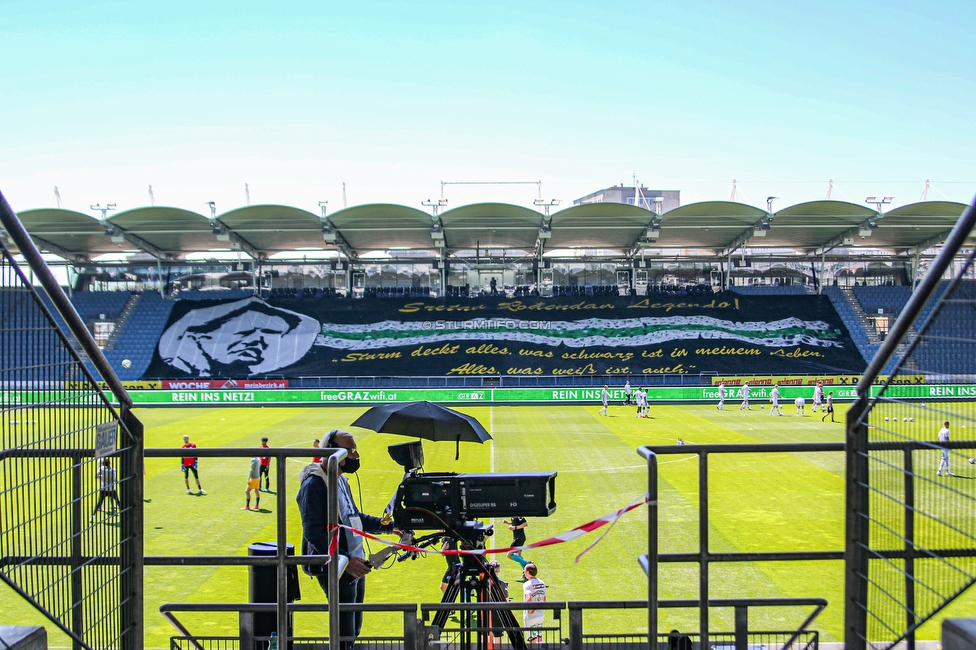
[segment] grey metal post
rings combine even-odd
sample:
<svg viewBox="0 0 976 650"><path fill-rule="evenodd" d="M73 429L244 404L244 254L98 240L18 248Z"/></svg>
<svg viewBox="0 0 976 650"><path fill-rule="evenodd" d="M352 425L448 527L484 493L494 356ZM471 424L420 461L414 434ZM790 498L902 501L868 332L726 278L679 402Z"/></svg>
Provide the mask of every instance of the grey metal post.
<svg viewBox="0 0 976 650"><path fill-rule="evenodd" d="M732 279L731 274L732 266L731 257L733 252L729 251L727 256L726 267L726 283L725 290L731 290L732 286Z"/></svg>
<svg viewBox="0 0 976 650"><path fill-rule="evenodd" d="M859 387L859 397L847 412L846 469L846 534L845 567L845 650L866 650L868 556L867 551L869 527L867 523L868 493L868 450L867 427L858 421L866 408L868 391Z"/></svg>
<svg viewBox="0 0 976 650"><path fill-rule="evenodd" d="M285 457L277 453L275 457L276 475L277 536L276 541L277 551L276 555L277 595L277 635L280 650L289 650L291 646L288 631L289 615L287 611L288 591L288 569L285 562L287 555L287 515L285 499L286 491L286 484Z"/></svg>
<svg viewBox="0 0 976 650"><path fill-rule="evenodd" d="M656 650L657 646L658 626L658 556L659 552L658 539L659 518L658 497L658 461L656 453L650 452L647 457L648 469L648 524L647 529L648 543L648 650Z"/></svg>
<svg viewBox="0 0 976 650"><path fill-rule="evenodd" d="M735 650L748 650L748 606L736 606L734 609L734 622Z"/></svg>
<svg viewBox="0 0 976 650"><path fill-rule="evenodd" d="M903 450L904 458L904 490L905 504L904 508L905 524L904 534L905 566L905 595L906 627L909 631L906 640L907 646L910 650L915 648L915 634L914 627L916 623L915 616L916 611L914 562L915 556L914 527L915 521L915 502L913 452L912 448L908 447Z"/></svg>
<svg viewBox="0 0 976 650"><path fill-rule="evenodd" d="M416 609L405 609L403 612L403 627L404 635L403 650L420 650L419 638L418 637L419 632L417 612Z"/></svg>
<svg viewBox="0 0 976 650"><path fill-rule="evenodd" d="M75 452L70 459L72 466L72 487L71 532L71 602L72 606L71 627L77 638L85 638L83 601L84 597L82 574L82 494L83 490L82 473L82 456ZM83 647L74 639L72 645L75 650L79 650Z"/></svg>
<svg viewBox="0 0 976 650"><path fill-rule="evenodd" d="M708 603L709 593L709 541L708 518L708 457L706 452L699 452L699 552L700 574L699 580L700 604L700 648L708 648L709 607Z"/></svg>
<svg viewBox="0 0 976 650"><path fill-rule="evenodd" d="M582 612L582 608L576 606L572 603L568 603L569 619L569 650L583 650Z"/></svg>
<svg viewBox="0 0 976 650"><path fill-rule="evenodd" d="M328 488L328 527L330 542L334 530L339 536L343 533L335 528L339 521L338 512L338 463L345 458L348 452L343 447L335 451L329 456L327 466ZM329 628L330 647L334 650L339 650L339 634L340 618L338 560L332 556L328 566L328 594L330 630Z"/></svg>
<svg viewBox="0 0 976 650"><path fill-rule="evenodd" d="M823 291L823 287L825 275L825 256L826 252L825 251L821 253L821 258L820 279L818 289L818 295L822 295Z"/></svg>
<svg viewBox="0 0 976 650"><path fill-rule="evenodd" d="M165 290L162 275L161 262L159 257L156 258L157 266L157 279L159 286L159 291L161 298L165 298Z"/></svg>
<svg viewBox="0 0 976 650"><path fill-rule="evenodd" d="M126 488L121 490L121 569L123 578L120 584L122 591L121 604L122 628L125 632L121 646L127 650L142 650L144 643L144 512L143 504L144 492L144 426L128 406L121 406L121 421L124 430L119 434L124 442L124 450L120 457L121 473L126 483Z"/></svg>

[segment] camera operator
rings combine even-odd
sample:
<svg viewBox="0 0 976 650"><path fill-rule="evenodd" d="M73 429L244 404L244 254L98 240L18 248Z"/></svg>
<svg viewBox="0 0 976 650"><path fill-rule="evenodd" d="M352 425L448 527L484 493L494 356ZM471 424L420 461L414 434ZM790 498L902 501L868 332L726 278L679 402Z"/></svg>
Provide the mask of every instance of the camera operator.
<svg viewBox="0 0 976 650"><path fill-rule="evenodd" d="M303 528L302 555L326 554L329 548L328 524L327 457L319 464L312 463L302 470L300 477L301 484L297 497ZM360 512L354 502L346 475L354 473L360 468L360 458L353 435L347 431L333 430L326 436L320 448L344 448L348 450L347 458L339 462L338 500L340 524L371 533L394 533L393 523L383 524L380 518ZM339 580L339 603L363 603L365 594L365 577L372 568L365 558L362 538L347 530L341 530L339 536L338 555L348 557L348 564ZM362 627L362 612L342 611L340 615L340 635L344 640L341 645L342 650L351 650ZM328 578L326 565L307 566L306 572L316 577L328 597Z"/></svg>

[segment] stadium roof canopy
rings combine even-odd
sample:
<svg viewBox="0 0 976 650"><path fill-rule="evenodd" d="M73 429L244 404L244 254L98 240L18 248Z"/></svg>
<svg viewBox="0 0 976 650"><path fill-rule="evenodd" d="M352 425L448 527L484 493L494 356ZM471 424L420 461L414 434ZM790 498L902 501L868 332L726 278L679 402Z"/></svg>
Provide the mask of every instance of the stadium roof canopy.
<svg viewBox="0 0 976 650"><path fill-rule="evenodd" d="M392 204L355 205L324 217L296 207L277 205L248 206L210 217L176 207L142 207L114 214L103 221L82 213L61 209L33 209L18 214L41 249L80 263L100 254L139 250L165 260L178 260L188 254L219 250L240 250L261 261L288 251L338 250L353 259L372 251L407 249L452 255L477 248L515 249L535 253L579 248L599 258L599 249L629 255L656 250L724 255L741 248L791 250L803 255L816 255L840 246L904 253L924 250L943 242L966 206L956 202L930 201L906 205L882 214L869 207L841 201L813 201L787 207L773 213L750 205L724 201L708 201L681 206L661 215L629 204L595 203L572 206L549 215L527 207L498 203L471 204L445 211L436 216L412 207Z"/></svg>

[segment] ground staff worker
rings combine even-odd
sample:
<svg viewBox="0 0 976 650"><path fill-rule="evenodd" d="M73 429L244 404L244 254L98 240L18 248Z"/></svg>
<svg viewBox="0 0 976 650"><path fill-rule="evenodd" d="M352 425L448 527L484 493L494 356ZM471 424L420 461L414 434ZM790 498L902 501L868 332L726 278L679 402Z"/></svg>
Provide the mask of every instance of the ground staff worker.
<svg viewBox="0 0 976 650"><path fill-rule="evenodd" d="M320 464L312 463L303 469L300 476L301 485L297 497L303 528L302 555L323 555L328 553L328 515L327 468L328 456ZM325 437L321 448L344 448L348 450L348 456L339 463L338 499L340 524L371 533L394 533L393 524L383 524L380 518L362 513L356 508L346 476L356 472L360 466L360 458L352 433L334 430ZM372 570L365 558L362 538L343 528L339 535L338 555L348 557L348 565L339 580L339 603L363 603L365 595L365 576ZM343 639L340 649L351 650L362 626L362 613L342 610L340 616L340 635ZM328 597L328 578L326 565L308 566L305 571L316 577Z"/></svg>

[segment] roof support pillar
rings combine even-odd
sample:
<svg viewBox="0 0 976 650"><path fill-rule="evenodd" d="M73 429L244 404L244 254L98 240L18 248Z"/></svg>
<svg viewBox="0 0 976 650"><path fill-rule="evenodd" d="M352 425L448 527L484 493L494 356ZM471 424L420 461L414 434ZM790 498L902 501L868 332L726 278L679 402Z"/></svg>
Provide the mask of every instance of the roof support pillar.
<svg viewBox="0 0 976 650"><path fill-rule="evenodd" d="M916 286L918 281L918 277L920 264L920 260L921 250L916 249L912 258L912 268L911 281L912 291L914 292Z"/></svg>
<svg viewBox="0 0 976 650"><path fill-rule="evenodd" d="M728 291L732 289L731 268L731 258L732 252L730 249L727 254L726 263L726 271L724 281L724 289Z"/></svg>
<svg viewBox="0 0 976 650"><path fill-rule="evenodd" d="M162 274L161 261L157 256L156 260L157 264L157 279L161 298L165 298L165 292Z"/></svg>
<svg viewBox="0 0 976 650"><path fill-rule="evenodd" d="M821 253L820 274L819 273L818 291L818 295L822 295L823 291L823 285L825 277L825 259L826 251Z"/></svg>

